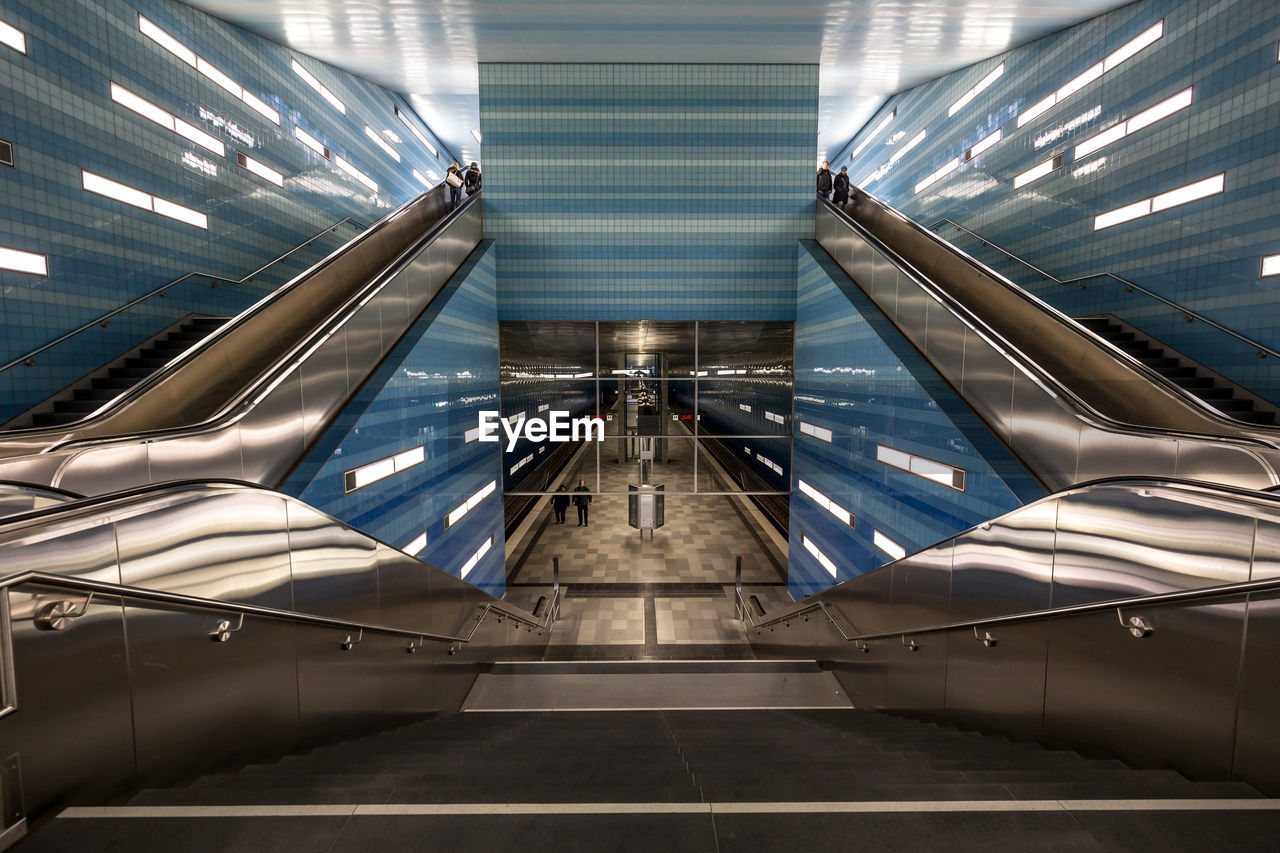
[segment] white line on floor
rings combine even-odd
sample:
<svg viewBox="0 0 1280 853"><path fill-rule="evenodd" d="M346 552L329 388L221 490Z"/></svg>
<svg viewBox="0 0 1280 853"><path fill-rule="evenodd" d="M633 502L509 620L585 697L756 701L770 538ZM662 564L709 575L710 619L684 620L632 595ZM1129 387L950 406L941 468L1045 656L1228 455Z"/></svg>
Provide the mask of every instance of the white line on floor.
<svg viewBox="0 0 1280 853"><path fill-rule="evenodd" d="M147 819L166 818L364 816L395 816L406 815L439 816L613 814L736 814L740 815L794 813L826 814L853 813L1026 812L1061 811L1280 811L1280 799L1174 799L993 800L697 803L693 802L579 803L348 804L316 805L166 806L70 807L59 813L59 819Z"/></svg>
<svg viewBox="0 0 1280 853"><path fill-rule="evenodd" d="M626 712L649 711L720 711L829 710L855 710L849 703L837 704L724 706L690 706L676 705L620 707L607 706L585 707L532 707L510 708L464 708L461 713L521 713L564 712Z"/></svg>

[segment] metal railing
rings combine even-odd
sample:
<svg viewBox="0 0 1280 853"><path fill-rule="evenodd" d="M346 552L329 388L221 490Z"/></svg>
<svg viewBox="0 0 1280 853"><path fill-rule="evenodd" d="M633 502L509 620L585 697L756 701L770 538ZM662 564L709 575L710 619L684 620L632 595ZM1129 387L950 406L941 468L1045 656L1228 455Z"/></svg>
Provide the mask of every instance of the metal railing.
<svg viewBox="0 0 1280 853"><path fill-rule="evenodd" d="M240 278L236 279L217 274L200 271L189 272L121 305L46 343L0 366L0 373L22 364L28 367L35 366L38 355L92 328L108 326L112 318L137 305L156 297L166 298L169 290L192 278L204 278L212 281L211 287L215 288L221 283L236 285L247 284L273 266L285 260L305 248L312 246L314 242L346 225L351 225L363 232L368 226L351 217L345 217L302 243Z"/></svg>
<svg viewBox="0 0 1280 853"><path fill-rule="evenodd" d="M980 242L982 246L992 248L1004 255L1006 260L1016 262L1038 274L1042 279L1062 285L1076 285L1095 279L1110 279L1125 287L1127 292L1139 292L1179 312L1189 321L1199 321L1256 349L1259 358L1270 356L1280 358L1280 352L1218 323L1199 313L1142 286L1109 272L1096 273L1062 280L1003 247L949 218L943 217L929 226L929 230L937 230L939 226L946 224L969 235Z"/></svg>

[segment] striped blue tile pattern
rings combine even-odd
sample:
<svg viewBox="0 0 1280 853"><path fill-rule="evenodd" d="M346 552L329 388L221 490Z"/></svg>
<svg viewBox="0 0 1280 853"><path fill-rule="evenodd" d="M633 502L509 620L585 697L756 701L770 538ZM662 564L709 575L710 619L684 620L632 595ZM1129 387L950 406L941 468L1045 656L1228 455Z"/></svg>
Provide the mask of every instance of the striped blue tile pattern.
<svg viewBox="0 0 1280 853"><path fill-rule="evenodd" d="M927 226L948 217L1063 280L1110 271L1272 348L1280 350L1280 277L1260 277L1262 256L1280 253L1280 143L1277 100L1280 89L1280 5L1271 0L1143 0L893 97L834 161L849 166L855 182L863 182L923 129L927 137L867 190ZM1071 315L1113 313L1269 399L1280 403L1280 358L1259 358L1256 350L1125 287L1100 280L1059 286L944 224L938 232ZM1094 216L1225 171L1225 193L1095 232ZM1019 116L1162 18L1164 37L1019 128ZM1075 145L1192 86L1193 104L1086 156L1076 155ZM919 193L915 185L999 128L1003 141ZM949 119L948 107L1002 61L1007 69L995 83ZM1013 178L1061 153L1064 164L1051 174L1014 190ZM878 134L871 133L893 109L897 116ZM850 161L851 151L869 138L868 144Z"/></svg>
<svg viewBox="0 0 1280 853"><path fill-rule="evenodd" d="M789 320L794 317L796 240L812 236L812 155L817 126L818 69L816 65L480 64L480 116L484 144L486 231L498 242L499 314L502 320Z"/></svg>

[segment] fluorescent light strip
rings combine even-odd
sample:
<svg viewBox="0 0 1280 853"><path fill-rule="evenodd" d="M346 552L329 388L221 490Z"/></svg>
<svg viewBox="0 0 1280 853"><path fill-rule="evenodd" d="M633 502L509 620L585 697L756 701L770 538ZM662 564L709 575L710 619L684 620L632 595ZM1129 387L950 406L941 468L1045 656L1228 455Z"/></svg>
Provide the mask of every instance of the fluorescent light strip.
<svg viewBox="0 0 1280 853"><path fill-rule="evenodd" d="M418 446L344 472L344 490L347 494L415 466L425 461L425 446Z"/></svg>
<svg viewBox="0 0 1280 853"><path fill-rule="evenodd" d="M911 150L922 142L926 136L926 130L922 129L918 134L890 157L889 165L894 165L901 159Z"/></svg>
<svg viewBox="0 0 1280 853"><path fill-rule="evenodd" d="M207 60L200 56L152 22L139 13L138 24L140 31L223 89L278 126L281 124L279 113L256 96L248 92L238 83Z"/></svg>
<svg viewBox="0 0 1280 853"><path fill-rule="evenodd" d="M147 119L225 158L225 147L221 141L181 120L162 108L148 101L118 84L110 82L110 96L113 101Z"/></svg>
<svg viewBox="0 0 1280 853"><path fill-rule="evenodd" d="M868 136L866 136L850 154L849 159L850 162L868 146L872 140L880 134L896 116L896 107L885 118L881 120Z"/></svg>
<svg viewBox="0 0 1280 853"><path fill-rule="evenodd" d="M1133 116L1129 119L1079 143L1075 148L1074 159L1079 159L1095 152L1123 138L1129 134L1138 131L1191 105L1194 97L1193 88L1189 87L1174 95Z"/></svg>
<svg viewBox="0 0 1280 853"><path fill-rule="evenodd" d="M402 122L411 132L427 149L433 157L439 157L438 150L430 141L409 119L407 115L397 105L394 112Z"/></svg>
<svg viewBox="0 0 1280 853"><path fill-rule="evenodd" d="M966 152L964 159L967 161L977 157L999 143L1002 139L1002 129L998 128L974 145Z"/></svg>
<svg viewBox="0 0 1280 853"><path fill-rule="evenodd" d="M1019 115L1017 121L1019 128L1043 114L1101 77L1161 38L1164 30L1164 20L1162 19L1154 25L1106 57L1103 61L1091 66L1054 92Z"/></svg>
<svg viewBox="0 0 1280 853"><path fill-rule="evenodd" d="M802 421L800 423L800 432L828 443L832 443L833 438L833 434L830 429L821 427Z"/></svg>
<svg viewBox="0 0 1280 853"><path fill-rule="evenodd" d="M767 420L780 424L785 424L785 416L771 412L766 410L765 415L766 420Z"/></svg>
<svg viewBox="0 0 1280 853"><path fill-rule="evenodd" d="M464 435L464 445L478 441L481 431L479 426L465 430Z"/></svg>
<svg viewBox="0 0 1280 853"><path fill-rule="evenodd" d="M464 563L460 571L459 577L465 579L487 552L491 549L493 542L493 537L489 536L487 539L471 557Z"/></svg>
<svg viewBox="0 0 1280 853"><path fill-rule="evenodd" d="M1013 185L1014 189L1018 189L1040 178L1052 173L1056 167L1054 165L1056 157L1049 160L1045 161L1018 175L1014 178Z"/></svg>
<svg viewBox="0 0 1280 853"><path fill-rule="evenodd" d="M739 404L738 408L743 411L750 413L752 412L752 406L745 404Z"/></svg>
<svg viewBox="0 0 1280 853"><path fill-rule="evenodd" d="M346 105L295 59L291 59L291 67L294 72L316 91L320 94L322 98L341 113L346 114Z"/></svg>
<svg viewBox="0 0 1280 853"><path fill-rule="evenodd" d="M1094 230L1100 230L1214 195L1222 193L1225 189L1225 172L1178 188L1103 213L1095 217Z"/></svg>
<svg viewBox="0 0 1280 853"><path fill-rule="evenodd" d="M1280 254L1262 257L1261 266L1261 277L1267 277L1280 275Z"/></svg>
<svg viewBox="0 0 1280 853"><path fill-rule="evenodd" d="M118 201L203 229L207 230L207 216L200 212L84 170L82 170L82 185L85 190Z"/></svg>
<svg viewBox="0 0 1280 853"><path fill-rule="evenodd" d="M823 567L830 574L833 579L837 579L838 571L836 564L819 549L807 536L802 534L802 542L803 546Z"/></svg>
<svg viewBox="0 0 1280 853"><path fill-rule="evenodd" d="M364 129L367 136L377 144L380 148L397 162L401 162L401 156L382 136L366 124Z"/></svg>
<svg viewBox="0 0 1280 853"><path fill-rule="evenodd" d="M1005 72L1005 64L1002 62L990 72L977 84L960 97L948 110L948 117L951 117L965 107L979 94L995 82Z"/></svg>
<svg viewBox="0 0 1280 853"><path fill-rule="evenodd" d="M428 543L427 532L424 531L400 549L411 556L416 556L422 552L426 547Z"/></svg>
<svg viewBox="0 0 1280 853"><path fill-rule="evenodd" d="M305 131L299 126L295 125L294 130L294 136L303 145L326 159L330 158L330 151L325 145L316 138Z"/></svg>
<svg viewBox="0 0 1280 853"><path fill-rule="evenodd" d="M48 277L48 262L47 255L8 248L0 247L0 269L41 276Z"/></svg>
<svg viewBox="0 0 1280 853"><path fill-rule="evenodd" d="M26 56L27 51L25 34L16 28L0 20L0 44L3 44Z"/></svg>
<svg viewBox="0 0 1280 853"><path fill-rule="evenodd" d="M873 529L873 541L875 546L895 560L901 559L906 555L906 551L904 547L887 536L877 529Z"/></svg>
<svg viewBox="0 0 1280 853"><path fill-rule="evenodd" d="M960 162L959 158L954 158L945 165L915 185L915 193L918 193L927 188L958 169Z"/></svg>
<svg viewBox="0 0 1280 853"><path fill-rule="evenodd" d="M915 475L922 478L961 492L965 491L966 473L964 469L884 445L878 444L876 457L879 462Z"/></svg>
<svg viewBox="0 0 1280 853"><path fill-rule="evenodd" d="M780 466L772 460L757 452L755 455L758 461L770 468L778 474L782 474L783 472L781 466Z"/></svg>
<svg viewBox="0 0 1280 853"><path fill-rule="evenodd" d="M472 509L496 490L496 479L488 483L447 515L445 521L445 529L449 529L459 521Z"/></svg>
<svg viewBox="0 0 1280 853"><path fill-rule="evenodd" d="M378 185L369 176L362 172L343 158L335 154L333 157L334 164L340 169L364 185L372 191L376 193L378 190Z"/></svg>
<svg viewBox="0 0 1280 853"><path fill-rule="evenodd" d="M814 488L803 480L797 480L797 487L799 491L807 496L848 526L855 526L856 520L852 513L836 502Z"/></svg>
<svg viewBox="0 0 1280 853"><path fill-rule="evenodd" d="M424 175L416 169L413 169L412 172L416 180L426 187L431 189L435 185L430 178Z"/></svg>
<svg viewBox="0 0 1280 853"><path fill-rule="evenodd" d="M250 157L243 152L237 152L237 163L243 168L277 186L283 188L284 178L281 173Z"/></svg>

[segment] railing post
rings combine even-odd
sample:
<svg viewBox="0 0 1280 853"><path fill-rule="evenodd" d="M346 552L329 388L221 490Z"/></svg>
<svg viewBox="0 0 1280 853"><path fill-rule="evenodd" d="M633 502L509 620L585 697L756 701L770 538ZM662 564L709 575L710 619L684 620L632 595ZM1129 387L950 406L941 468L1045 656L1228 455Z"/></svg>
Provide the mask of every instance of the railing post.
<svg viewBox="0 0 1280 853"><path fill-rule="evenodd" d="M740 553L736 558L735 577L735 610L740 621L745 618L744 606L742 596L742 564L743 558Z"/></svg>
<svg viewBox="0 0 1280 853"><path fill-rule="evenodd" d="M558 618L559 606L560 580L560 574L559 559L558 555L553 555L553 586L552 607L549 611L549 621L553 621Z"/></svg>

